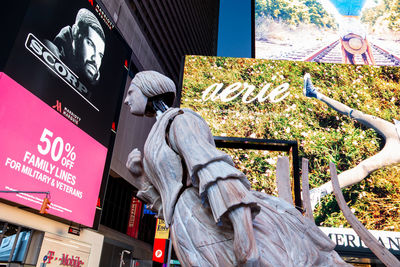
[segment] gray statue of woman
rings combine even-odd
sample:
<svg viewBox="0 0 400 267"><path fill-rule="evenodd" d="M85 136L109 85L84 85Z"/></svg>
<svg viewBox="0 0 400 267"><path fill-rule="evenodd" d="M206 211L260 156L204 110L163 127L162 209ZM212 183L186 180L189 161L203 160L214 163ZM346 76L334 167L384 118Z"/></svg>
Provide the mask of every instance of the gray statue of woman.
<svg viewBox="0 0 400 267"><path fill-rule="evenodd" d="M138 181L139 197L150 205L171 229L171 236L175 251L182 265L187 266L348 266L334 251L335 244L319 230L312 221L305 218L294 207L282 200L265 194L250 190L250 184L245 175L235 168L232 159L225 153L216 149L211 132L206 122L196 113L189 109L170 108L175 97L176 89L173 81L161 74L153 71L145 71L137 74L131 83L125 102L130 108L130 112L135 115L156 116L157 120L145 142L143 160L140 153L136 148L128 155L127 166Z"/></svg>

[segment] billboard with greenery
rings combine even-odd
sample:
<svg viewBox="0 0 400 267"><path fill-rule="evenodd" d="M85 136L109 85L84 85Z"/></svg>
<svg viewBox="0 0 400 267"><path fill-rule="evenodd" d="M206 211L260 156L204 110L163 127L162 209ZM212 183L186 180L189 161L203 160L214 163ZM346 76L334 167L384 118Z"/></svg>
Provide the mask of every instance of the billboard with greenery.
<svg viewBox="0 0 400 267"><path fill-rule="evenodd" d="M314 188L330 180L329 169L330 160L336 164L339 173L354 167L363 160L377 154L382 148L385 142L377 132L364 126L350 117L339 113L321 101L303 95L303 77L308 72L314 84L321 93L354 109L383 119L392 123L394 118L400 120L400 70L395 67L375 67L369 66L270 60L195 56L187 56L185 60L181 105L195 110L206 120L215 136L242 137L269 139L298 140L299 146L299 154L310 160L310 186ZM398 165L392 165L377 170L358 183L344 190L344 194L355 214L368 229L383 230L400 230L400 169ZM276 159L279 153L260 152L261 154L238 155L233 152L233 158L240 162L247 159L247 163L240 163L243 169L254 167L256 171L246 171L250 176L256 173L256 178L250 178L254 189L263 190L274 195L275 189L268 186L271 182L265 179L275 175ZM321 205L317 206L314 214L318 225L335 227L348 226L333 196L329 195L321 199Z"/></svg>

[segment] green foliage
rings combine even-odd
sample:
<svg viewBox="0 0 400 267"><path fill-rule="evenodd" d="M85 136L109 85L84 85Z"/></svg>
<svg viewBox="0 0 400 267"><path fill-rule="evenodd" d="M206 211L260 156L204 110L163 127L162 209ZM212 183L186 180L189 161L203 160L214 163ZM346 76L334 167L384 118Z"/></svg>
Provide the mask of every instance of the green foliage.
<svg viewBox="0 0 400 267"><path fill-rule="evenodd" d="M245 174L251 183L252 189L272 195L277 196L276 179L276 171L275 171L277 160L279 156L289 156L284 152L262 151L258 150L228 149L224 148L223 151L231 155L236 167Z"/></svg>
<svg viewBox="0 0 400 267"><path fill-rule="evenodd" d="M333 18L326 12L320 3L316 0L256 0L255 6L255 10L256 18L260 17L264 17L273 19L277 21L282 21L288 24L294 25L298 25L302 23L309 24L314 24L319 27L326 27L330 28L335 27L335 23Z"/></svg>
<svg viewBox="0 0 400 267"><path fill-rule="evenodd" d="M383 0L377 6L366 9L363 12L361 20L365 23L369 24L375 31L381 31L380 28L381 27L387 28L396 32L400 31L400 0Z"/></svg>
<svg viewBox="0 0 400 267"><path fill-rule="evenodd" d="M391 122L395 119L400 120L400 70L394 67L380 67L265 60L187 56L185 64L182 97L182 106L191 108L200 114L208 123L214 135L221 136L292 140L298 140L300 156L308 158L310 162L310 186L316 187L330 180L329 171L329 161L335 162L339 173L354 167L363 160L376 154L382 149L384 142L374 130L365 127L347 116L338 113L319 100L303 97L303 75L309 72L315 85L324 94L353 108L384 119ZM344 194L357 216L368 229L400 230L400 166L393 166L374 172L360 183L344 190ZM231 153L237 166L250 177L254 189L261 190L275 195L275 163L278 153L249 152L244 154L236 151ZM323 200L322 205L316 209L316 220L320 225L333 226L347 225L333 197L329 196ZM242 99L248 90L244 89L244 83L255 86L254 92L249 93L248 99L254 98L262 89L266 87L265 97L275 88L285 83L289 84L289 96L282 101L274 103L269 99L263 102L256 100L248 104L243 103ZM240 87L237 91L231 92L228 96L239 95L234 99L225 103L218 99L214 101L202 99L204 90L214 83L223 83L222 89L237 82Z"/></svg>

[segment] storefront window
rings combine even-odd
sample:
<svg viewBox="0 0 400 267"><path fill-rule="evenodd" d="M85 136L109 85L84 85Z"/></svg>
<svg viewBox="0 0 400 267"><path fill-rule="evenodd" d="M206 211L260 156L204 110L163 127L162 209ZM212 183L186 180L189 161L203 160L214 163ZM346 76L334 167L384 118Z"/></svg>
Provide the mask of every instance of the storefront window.
<svg viewBox="0 0 400 267"><path fill-rule="evenodd" d="M22 262L26 254L27 249L31 234L31 230L23 227L3 222L0 222L0 262Z"/></svg>

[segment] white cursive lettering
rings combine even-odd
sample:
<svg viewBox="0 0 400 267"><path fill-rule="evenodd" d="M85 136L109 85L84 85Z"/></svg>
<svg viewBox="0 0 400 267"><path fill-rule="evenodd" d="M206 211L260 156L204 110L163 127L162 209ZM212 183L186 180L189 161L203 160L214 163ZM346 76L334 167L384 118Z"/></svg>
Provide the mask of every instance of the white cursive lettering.
<svg viewBox="0 0 400 267"><path fill-rule="evenodd" d="M255 90L255 86L245 83L237 82L229 85L223 90L223 83L215 83L210 86L203 91L202 98L203 101L212 100L210 101L215 101L219 99L223 102L228 102L233 100L243 94L242 98L242 102L247 104L252 102L257 99L260 103L265 101L268 99L273 103L279 102L283 100L290 95L289 88L289 83L282 84L275 88L267 94L267 91L271 88L271 83L266 84L253 98L249 99Z"/></svg>

